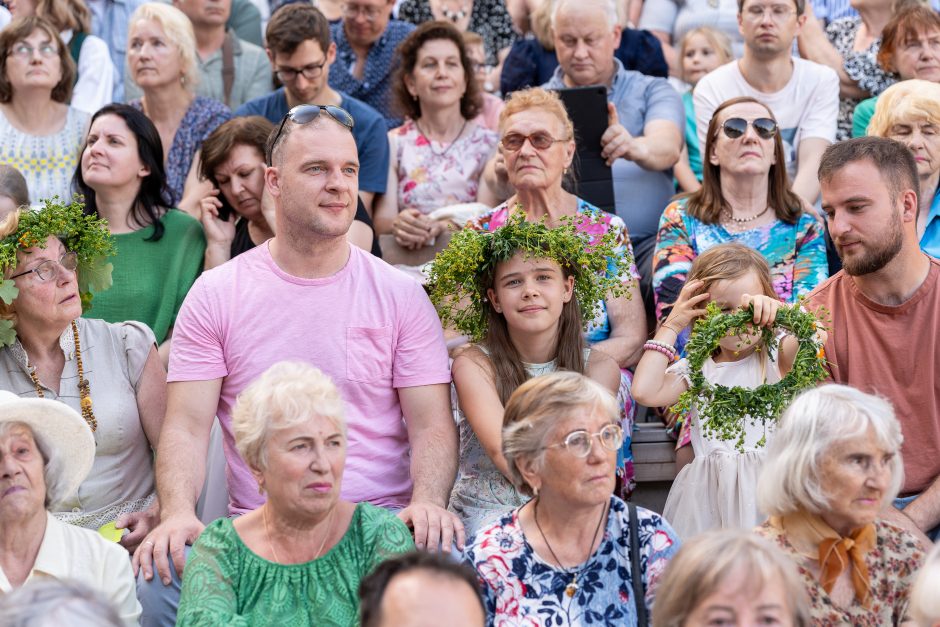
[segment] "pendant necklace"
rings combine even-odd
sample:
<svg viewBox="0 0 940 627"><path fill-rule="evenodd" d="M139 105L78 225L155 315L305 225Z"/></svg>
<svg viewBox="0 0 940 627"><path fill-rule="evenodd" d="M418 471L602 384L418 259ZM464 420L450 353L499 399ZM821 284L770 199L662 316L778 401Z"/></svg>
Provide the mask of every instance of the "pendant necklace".
<svg viewBox="0 0 940 627"><path fill-rule="evenodd" d="M429 135L425 132L423 130L417 120L414 121L416 128L428 141L428 145L434 155L441 157L447 154L449 150L453 147L463 134L469 121L464 119L463 125L449 145L441 152L436 151L433 146L433 141Z"/></svg>
<svg viewBox="0 0 940 627"><path fill-rule="evenodd" d="M602 522L606 519L608 507L606 503L602 510L602 514L593 535L587 560L581 568L571 573L572 579L565 589L565 593L569 598L574 597L580 587L577 580L579 575L584 571L593 553L594 545L597 539L597 535L601 527ZM559 566L567 573L569 569L565 568L561 562L557 557L550 544L546 535L540 526L537 515L539 499L536 498L534 504L534 518L536 526L540 533L552 557Z"/></svg>

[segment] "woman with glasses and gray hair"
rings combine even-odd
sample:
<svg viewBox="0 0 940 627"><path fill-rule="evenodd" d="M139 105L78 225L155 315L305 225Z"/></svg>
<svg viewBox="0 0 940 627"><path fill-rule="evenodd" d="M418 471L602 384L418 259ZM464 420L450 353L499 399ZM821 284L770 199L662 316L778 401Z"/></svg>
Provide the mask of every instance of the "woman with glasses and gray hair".
<svg viewBox="0 0 940 627"><path fill-rule="evenodd" d="M758 506L771 517L756 531L773 542L796 563L810 602L810 612L814 625L897 625L909 620L909 598L912 581L924 558L922 546L913 535L880 519L902 483L901 428L888 401L843 385L825 385L801 394L782 415L758 480Z"/></svg>
<svg viewBox="0 0 940 627"><path fill-rule="evenodd" d="M65 206L49 203L38 211L18 211L8 215L0 226L0 388L22 397L48 398L69 406L81 414L93 434L93 466L88 477L52 505L52 513L63 521L94 530L103 528L129 551L133 551L160 518L155 492L153 460L165 409L166 375L156 349L153 331L139 322L112 323L82 317L83 307L91 304L93 293L110 284L110 264L106 263L112 240L104 221L83 215L81 205Z"/></svg>
<svg viewBox="0 0 940 627"><path fill-rule="evenodd" d="M482 529L468 545L466 560L478 571L491 623L575 625L591 622L625 625L646 624L660 575L680 544L675 532L658 514L629 505L613 495L616 460L623 439L618 408L614 397L601 385L575 372L557 372L528 380L511 396L505 411L502 448L512 480L520 491L534 496L531 501Z"/></svg>

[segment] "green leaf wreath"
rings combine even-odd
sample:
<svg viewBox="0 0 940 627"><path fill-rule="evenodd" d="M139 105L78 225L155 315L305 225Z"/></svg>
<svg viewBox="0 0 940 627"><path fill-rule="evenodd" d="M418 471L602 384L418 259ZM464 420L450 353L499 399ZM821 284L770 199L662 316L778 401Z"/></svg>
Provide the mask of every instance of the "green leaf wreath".
<svg viewBox="0 0 940 627"><path fill-rule="evenodd" d="M20 211L16 230L0 241L0 272L5 273L18 265L17 251L33 247L45 248L49 236L59 237L66 249L77 253L79 293L84 310L90 309L93 293L102 291L111 285L111 264L106 261L116 250L106 221L95 216L83 213L84 205L80 202L65 204L55 198L45 200L41 208L35 211L25 210ZM0 299L10 306L18 295L18 289L12 279L5 279L0 282ZM10 345L15 339L15 331L11 320L0 320L0 346Z"/></svg>
<svg viewBox="0 0 940 627"><path fill-rule="evenodd" d="M575 221L570 217L561 218L559 227L550 227L543 221L526 221L524 211L517 207L505 225L492 232L464 229L454 234L447 247L437 255L430 268L428 282L430 297L445 327L452 326L468 336L475 342L481 341L486 334L487 322L486 282L490 279L496 265L521 251L528 257L547 257L556 261L575 276L574 289L585 325L595 318L600 301L610 296L630 295L623 282L632 260L628 255L621 256L615 252L616 232L608 231L591 245L589 235L578 231ZM590 218L579 214L578 223Z"/></svg>
<svg viewBox="0 0 940 627"><path fill-rule="evenodd" d="M796 304L782 307L778 310L773 327L760 327L760 350L777 351L778 345L775 329L785 329L797 339L799 347L791 370L777 383L765 384L753 389L734 386L713 385L704 378L702 368L707 358L715 352L722 338L737 335L746 338L754 332L752 307L733 313L722 313L716 303L708 303L706 316L696 321L686 349L686 356L688 360L690 385L671 409L682 415L687 415L694 406L703 431L725 441L735 441L737 450L743 450L745 435L745 420L765 425L775 422L794 396L804 389L815 386L826 377L824 352L817 332L821 327L819 318ZM766 438L761 438L757 445L763 447Z"/></svg>

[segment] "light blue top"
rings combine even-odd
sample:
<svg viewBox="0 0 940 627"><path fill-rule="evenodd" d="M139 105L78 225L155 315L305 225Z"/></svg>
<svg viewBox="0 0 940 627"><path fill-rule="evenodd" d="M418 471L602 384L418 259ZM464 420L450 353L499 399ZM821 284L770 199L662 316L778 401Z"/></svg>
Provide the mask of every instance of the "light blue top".
<svg viewBox="0 0 940 627"><path fill-rule="evenodd" d="M927 224L923 235L920 240L920 246L923 251L933 257L940 258L940 193L936 193L934 197L927 219Z"/></svg>

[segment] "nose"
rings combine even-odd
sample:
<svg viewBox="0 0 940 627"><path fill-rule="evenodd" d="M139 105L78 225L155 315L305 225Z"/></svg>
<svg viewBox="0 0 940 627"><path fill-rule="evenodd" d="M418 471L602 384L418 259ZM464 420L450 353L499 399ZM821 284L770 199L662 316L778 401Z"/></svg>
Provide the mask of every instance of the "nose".
<svg viewBox="0 0 940 627"><path fill-rule="evenodd" d="M349 186L349 182L346 176L342 171L342 169L337 167L331 169L328 175L326 183L326 189L335 193L348 190Z"/></svg>
<svg viewBox="0 0 940 627"><path fill-rule="evenodd" d="M852 229L843 214L843 212L835 211L826 216L826 221L830 234L833 239L838 239L842 235L849 232Z"/></svg>
<svg viewBox="0 0 940 627"><path fill-rule="evenodd" d="M539 291L537 282L532 279L526 279L524 286L524 290L523 297L527 298L531 298L538 295Z"/></svg>
<svg viewBox="0 0 940 627"><path fill-rule="evenodd" d="M245 190L245 186L243 180L239 177L233 177L230 182L231 186L232 195L237 198Z"/></svg>
<svg viewBox="0 0 940 627"><path fill-rule="evenodd" d="M314 446L314 453L310 461L309 469L315 473L324 474L329 472L330 468L329 460L326 451L325 444L322 442L317 442Z"/></svg>
<svg viewBox="0 0 940 627"><path fill-rule="evenodd" d="M8 451L0 452L0 478L5 479L11 479L19 473L19 466L16 462L14 456Z"/></svg>
<svg viewBox="0 0 940 627"><path fill-rule="evenodd" d="M589 52L589 48L583 40L579 39L575 45L574 54L575 58L583 58L587 57Z"/></svg>

